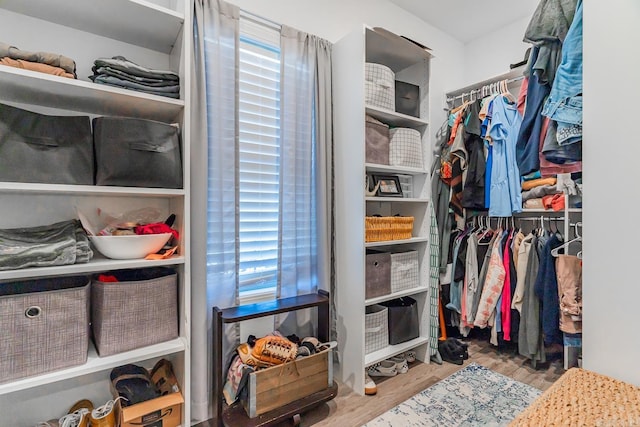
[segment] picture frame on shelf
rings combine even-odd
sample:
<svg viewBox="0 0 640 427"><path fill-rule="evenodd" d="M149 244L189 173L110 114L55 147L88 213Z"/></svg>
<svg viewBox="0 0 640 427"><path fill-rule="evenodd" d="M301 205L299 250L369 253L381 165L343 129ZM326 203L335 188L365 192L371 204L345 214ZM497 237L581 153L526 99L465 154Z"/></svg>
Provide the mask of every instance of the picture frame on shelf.
<svg viewBox="0 0 640 427"><path fill-rule="evenodd" d="M394 175L381 175L373 174L374 186L377 186L376 196L383 197L403 197L402 188L400 182L399 177Z"/></svg>

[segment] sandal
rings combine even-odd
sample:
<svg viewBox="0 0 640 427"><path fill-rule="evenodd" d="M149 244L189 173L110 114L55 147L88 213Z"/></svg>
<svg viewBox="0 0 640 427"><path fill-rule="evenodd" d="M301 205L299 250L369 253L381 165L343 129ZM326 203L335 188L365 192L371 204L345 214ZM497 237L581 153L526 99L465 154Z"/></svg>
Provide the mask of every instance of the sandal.
<svg viewBox="0 0 640 427"><path fill-rule="evenodd" d="M128 364L112 369L110 377L113 388L118 395L124 399L122 406L124 407L159 397L161 394L154 384L146 369L136 365Z"/></svg>
<svg viewBox="0 0 640 427"><path fill-rule="evenodd" d="M179 391L179 390L171 362L165 359L160 359L155 365L151 371L150 376L153 383L159 391L162 396L170 394Z"/></svg>

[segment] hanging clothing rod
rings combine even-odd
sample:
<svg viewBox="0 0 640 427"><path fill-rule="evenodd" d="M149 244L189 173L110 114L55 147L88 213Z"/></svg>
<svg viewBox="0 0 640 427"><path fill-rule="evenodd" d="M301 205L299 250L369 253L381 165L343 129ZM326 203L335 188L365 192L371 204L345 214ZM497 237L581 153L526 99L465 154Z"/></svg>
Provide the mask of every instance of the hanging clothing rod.
<svg viewBox="0 0 640 427"><path fill-rule="evenodd" d="M472 89L455 96L449 97L446 98L446 102L449 103L454 102L455 100L473 96L477 97L484 90L488 90L497 83L504 81L505 79L501 80L496 80L495 82L482 85L482 86L476 89ZM524 79L524 76L517 76L517 77L506 79L507 84L509 84Z"/></svg>

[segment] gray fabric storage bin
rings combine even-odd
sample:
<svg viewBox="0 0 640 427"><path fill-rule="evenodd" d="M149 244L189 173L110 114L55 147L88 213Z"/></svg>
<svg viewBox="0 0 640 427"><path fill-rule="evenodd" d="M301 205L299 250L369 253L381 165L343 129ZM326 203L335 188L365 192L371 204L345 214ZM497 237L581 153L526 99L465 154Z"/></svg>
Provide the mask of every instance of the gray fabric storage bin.
<svg viewBox="0 0 640 427"><path fill-rule="evenodd" d="M170 340L178 337L178 314L177 273L171 268L150 268L137 270L122 270L104 273L115 276L120 282L103 282L96 279L92 280L91 299L91 317L93 336L99 356L106 356Z"/></svg>
<svg viewBox="0 0 640 427"><path fill-rule="evenodd" d="M419 278L418 252L414 250L410 251L390 254L391 266L391 292L395 293L403 290L415 288L420 285Z"/></svg>
<svg viewBox="0 0 640 427"><path fill-rule="evenodd" d="M374 251L367 251L365 262L365 298L368 299L377 297L389 294L391 291L391 286L390 282L391 278L391 258L389 253L378 252Z"/></svg>
<svg viewBox="0 0 640 427"><path fill-rule="evenodd" d="M404 297L380 303L387 308L387 312L389 336L389 344L393 345L405 342L419 337L419 326L417 301L410 297Z"/></svg>
<svg viewBox="0 0 640 427"><path fill-rule="evenodd" d="M96 185L165 188L183 188L183 178L179 128L175 125L149 120L131 118L111 117L98 117L93 120L95 153L96 159Z"/></svg>
<svg viewBox="0 0 640 427"><path fill-rule="evenodd" d="M365 119L365 162L369 163L385 165L389 165L389 145L390 141L389 132L389 126L366 114Z"/></svg>
<svg viewBox="0 0 640 427"><path fill-rule="evenodd" d="M396 112L397 112L419 118L420 116L420 109L419 86L396 80L395 83L395 102Z"/></svg>
<svg viewBox="0 0 640 427"><path fill-rule="evenodd" d="M2 336L0 343L0 384L23 378L80 365L86 363L89 345L89 308L90 278L82 276L75 276L14 282L0 283L0 329Z"/></svg>
<svg viewBox="0 0 640 427"><path fill-rule="evenodd" d="M6 105L0 103L0 181L40 183L94 185L94 155L91 131L91 124L89 116L50 116Z"/></svg>
<svg viewBox="0 0 640 427"><path fill-rule="evenodd" d="M388 326L388 312L387 308L381 305L377 304L365 307L365 355L388 346L389 345Z"/></svg>

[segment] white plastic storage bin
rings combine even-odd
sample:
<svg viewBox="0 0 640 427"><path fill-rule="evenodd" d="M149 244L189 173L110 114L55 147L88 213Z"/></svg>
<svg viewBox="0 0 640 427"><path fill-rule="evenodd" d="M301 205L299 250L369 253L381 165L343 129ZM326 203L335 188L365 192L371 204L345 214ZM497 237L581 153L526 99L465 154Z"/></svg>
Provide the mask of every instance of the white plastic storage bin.
<svg viewBox="0 0 640 427"><path fill-rule="evenodd" d="M391 254L391 292L393 293L408 289L416 288L420 284L419 279L418 252L416 250Z"/></svg>
<svg viewBox="0 0 640 427"><path fill-rule="evenodd" d="M389 344L388 319L388 308L381 305L375 304L376 305L367 306L365 312L365 355L388 346Z"/></svg>
<svg viewBox="0 0 640 427"><path fill-rule="evenodd" d="M395 111L395 73L388 67L382 64L370 63L365 63L365 100L366 104L384 109Z"/></svg>
<svg viewBox="0 0 640 427"><path fill-rule="evenodd" d="M390 155L389 157L390 165L394 166L409 167L423 169L423 158L421 138L420 132L414 129L408 128L394 128L390 130Z"/></svg>

